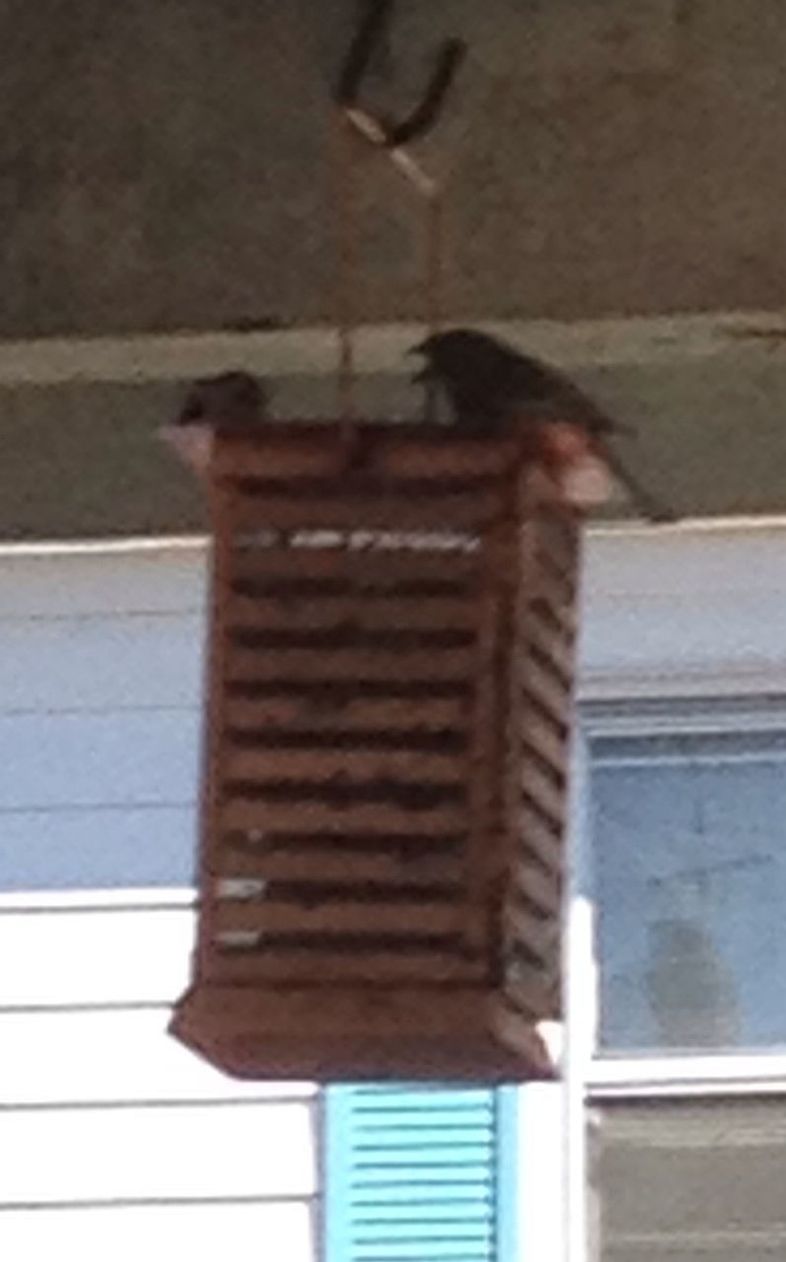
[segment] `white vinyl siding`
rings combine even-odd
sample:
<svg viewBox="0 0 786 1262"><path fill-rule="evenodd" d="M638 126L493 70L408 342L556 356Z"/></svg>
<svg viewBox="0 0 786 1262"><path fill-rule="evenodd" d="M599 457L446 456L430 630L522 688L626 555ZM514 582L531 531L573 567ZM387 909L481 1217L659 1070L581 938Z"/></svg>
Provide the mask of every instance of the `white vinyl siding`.
<svg viewBox="0 0 786 1262"><path fill-rule="evenodd" d="M196 831L205 549L190 548L26 557L11 553L0 560L0 863L0 1092L0 1238L9 1257L39 1262L56 1255L92 1262L176 1254L206 1261L225 1249L227 1239L244 1239L244 1256L271 1262L314 1262L315 1091L312 1085L235 1082L187 1051L166 1032L172 1003L187 985L194 924L192 879Z"/></svg>

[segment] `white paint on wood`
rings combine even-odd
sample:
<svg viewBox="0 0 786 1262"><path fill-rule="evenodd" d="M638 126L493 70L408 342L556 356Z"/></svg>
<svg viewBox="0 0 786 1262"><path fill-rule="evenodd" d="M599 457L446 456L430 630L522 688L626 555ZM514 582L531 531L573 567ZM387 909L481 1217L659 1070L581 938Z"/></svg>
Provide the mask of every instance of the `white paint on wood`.
<svg viewBox="0 0 786 1262"><path fill-rule="evenodd" d="M79 1103L96 1105L126 1100L139 1102L244 1098L262 1099L313 1095L314 1087L305 1083L265 1083L231 1080L200 1057L193 1054L166 1032L171 1013L167 1010L117 1010L96 1008L92 1010L0 1013L0 1112L13 1106Z"/></svg>
<svg viewBox="0 0 786 1262"><path fill-rule="evenodd" d="M3 1204L117 1199L249 1196L306 1196L315 1189L310 1108L306 1102L243 1104L204 1104L152 1108L60 1109L8 1112L3 1118L3 1143L0 1152L0 1211Z"/></svg>
<svg viewBox="0 0 786 1262"><path fill-rule="evenodd" d="M304 375L330 376L335 373L337 358L336 333L328 328L318 327L266 332L154 334L109 337L28 339L0 343L0 385L52 385L77 382L140 382L189 379L227 370L242 362L247 371L273 376ZM786 314L768 311L715 312L615 318L564 322L548 320L485 322L480 327L558 365L646 363L670 364L736 354L762 355L786 333ZM422 324L360 325L355 334L357 373L410 373L405 351L423 338Z"/></svg>
<svg viewBox="0 0 786 1262"><path fill-rule="evenodd" d="M83 909L73 908L3 911L0 915L0 958L7 963L0 972L0 1011L12 1007L152 1003L170 1004L183 991L188 981L190 951L193 939L193 912L188 908L163 906L125 910L116 907Z"/></svg>
<svg viewBox="0 0 786 1262"><path fill-rule="evenodd" d="M306 1204L266 1204L196 1205L98 1208L5 1212L0 1216L0 1231L6 1256L20 1262L51 1258L77 1259L81 1262L137 1262L172 1256L194 1262L212 1262L232 1254L272 1262L313 1262L314 1252L310 1210Z"/></svg>

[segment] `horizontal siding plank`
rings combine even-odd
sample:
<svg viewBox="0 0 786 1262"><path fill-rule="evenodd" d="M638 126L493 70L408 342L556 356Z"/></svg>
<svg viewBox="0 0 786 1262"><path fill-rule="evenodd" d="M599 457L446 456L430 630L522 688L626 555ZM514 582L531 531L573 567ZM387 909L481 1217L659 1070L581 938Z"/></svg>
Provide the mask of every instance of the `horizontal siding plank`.
<svg viewBox="0 0 786 1262"><path fill-rule="evenodd" d="M160 1258L176 1244L177 1256L192 1262L212 1262L226 1253L228 1240L264 1242L264 1262L316 1262L310 1211L305 1204L259 1204L195 1205L90 1208L82 1209L5 1212L0 1223L6 1256L16 1259L70 1258L85 1262L106 1262L107 1258L123 1259Z"/></svg>
<svg viewBox="0 0 786 1262"><path fill-rule="evenodd" d="M144 712L117 712L113 714L19 715L0 719L0 744L4 773L0 781L0 810L108 804L134 805L156 803L182 806L196 797L199 762L199 716L196 711L150 711Z"/></svg>
<svg viewBox="0 0 786 1262"><path fill-rule="evenodd" d="M13 967L4 969L0 977L0 1009L12 1006L163 1002L173 1002L187 983L194 924L193 913L188 907L163 907L119 911L115 909L84 910L74 909L32 912L1 910L0 915L0 958L13 961Z"/></svg>
<svg viewBox="0 0 786 1262"><path fill-rule="evenodd" d="M41 619L104 613L114 617L128 612L175 613L201 610L205 604L208 547L197 545L182 549L164 548L117 552L101 552L7 555L0 559L0 619Z"/></svg>
<svg viewBox="0 0 786 1262"><path fill-rule="evenodd" d="M0 1211L4 1204L116 1198L188 1198L253 1195L307 1195L315 1188L311 1112L308 1103L270 1101L261 1103L91 1110L73 1109L8 1112L3 1117L4 1142L0 1154Z"/></svg>
<svg viewBox="0 0 786 1262"><path fill-rule="evenodd" d="M148 809L120 808L111 811L88 807L46 812L32 810L4 814L0 831L0 887L3 891L90 889L126 887L183 887L191 884L196 864L197 813L194 806L175 807L155 806Z"/></svg>
<svg viewBox="0 0 786 1262"><path fill-rule="evenodd" d="M27 622L21 620L0 624L2 647L0 658L0 711L111 710L121 707L168 706L198 706L201 692L203 625L202 614L147 614L108 616Z"/></svg>
<svg viewBox="0 0 786 1262"><path fill-rule="evenodd" d="M97 1009L67 1012L19 1012L0 1014L0 1077L3 1109L19 1105L71 1104L92 1105L119 1101L134 1102L185 1100L311 1096L315 1088L305 1083L266 1083L231 1080L167 1034L170 1010L127 1010Z"/></svg>

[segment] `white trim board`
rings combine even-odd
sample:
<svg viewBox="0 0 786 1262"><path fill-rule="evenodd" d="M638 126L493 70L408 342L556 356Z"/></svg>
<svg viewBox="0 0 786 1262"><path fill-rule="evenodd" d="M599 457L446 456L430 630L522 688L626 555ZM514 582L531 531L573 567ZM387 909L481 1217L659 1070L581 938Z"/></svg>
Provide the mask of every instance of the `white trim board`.
<svg viewBox="0 0 786 1262"><path fill-rule="evenodd" d="M0 342L0 385L53 385L78 382L137 382L187 379L221 371L242 361L247 370L275 376L332 374L337 366L336 330L324 326L273 331L146 334L118 337L32 339ZM549 320L480 322L479 327L517 343L534 355L546 357L567 368L584 365L610 366L636 363L673 364L735 354L768 355L786 340L786 312L723 311L563 322ZM360 325L356 332L357 374L406 372L405 351L424 336L423 324L402 323L385 325Z"/></svg>

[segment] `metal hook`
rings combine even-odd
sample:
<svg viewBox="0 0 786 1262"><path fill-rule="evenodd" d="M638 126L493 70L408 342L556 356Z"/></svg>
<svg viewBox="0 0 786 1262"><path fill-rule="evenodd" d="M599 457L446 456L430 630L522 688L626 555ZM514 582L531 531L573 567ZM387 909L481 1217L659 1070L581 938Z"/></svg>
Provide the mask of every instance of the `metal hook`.
<svg viewBox="0 0 786 1262"><path fill-rule="evenodd" d="M466 43L457 39L445 39L438 51L433 72L420 101L410 113L398 122L381 119L358 104L361 87L375 48L379 42L390 19L394 0L368 0L366 10L359 23L338 78L335 94L336 103L370 140L384 148L395 149L428 132L436 123L457 70L466 53Z"/></svg>

